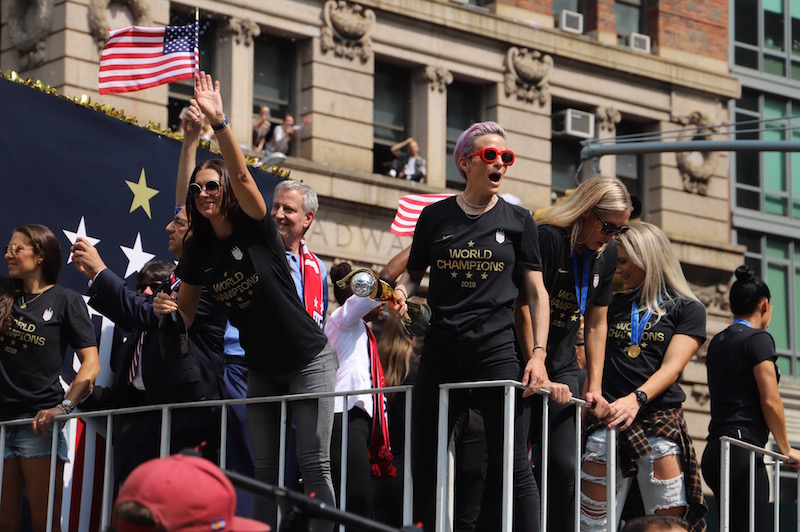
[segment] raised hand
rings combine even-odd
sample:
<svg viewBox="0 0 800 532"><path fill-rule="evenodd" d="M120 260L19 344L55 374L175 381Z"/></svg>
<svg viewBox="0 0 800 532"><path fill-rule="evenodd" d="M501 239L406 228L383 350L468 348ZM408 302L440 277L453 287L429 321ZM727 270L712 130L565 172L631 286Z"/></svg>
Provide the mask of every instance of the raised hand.
<svg viewBox="0 0 800 532"><path fill-rule="evenodd" d="M225 117L222 99L221 97L219 81L214 81L211 75L202 71L196 77L195 96L193 100L197 104L199 108L208 118L212 125L217 124L223 121Z"/></svg>
<svg viewBox="0 0 800 532"><path fill-rule="evenodd" d="M186 109L181 123L184 131L184 139L191 141L196 140L199 136L202 129L204 117L202 112L197 105L189 105Z"/></svg>

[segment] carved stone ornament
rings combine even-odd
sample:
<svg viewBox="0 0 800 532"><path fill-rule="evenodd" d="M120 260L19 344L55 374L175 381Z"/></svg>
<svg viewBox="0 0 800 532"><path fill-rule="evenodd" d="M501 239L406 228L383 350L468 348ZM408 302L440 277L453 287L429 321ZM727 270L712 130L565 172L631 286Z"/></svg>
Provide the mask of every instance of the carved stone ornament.
<svg viewBox="0 0 800 532"><path fill-rule="evenodd" d="M703 195L707 194L709 180L717 168L720 156L719 152L676 152L676 162L682 178L685 191ZM696 111L685 117L679 117L678 122L684 126L695 126L695 131L691 139L699 141L712 139L710 134L716 132L717 128L712 125L710 119L703 113Z"/></svg>
<svg viewBox="0 0 800 532"><path fill-rule="evenodd" d="M233 35L235 43L240 45L244 44L247 48L253 44L253 40L260 35L261 29L259 25L253 21L240 19L232 16L228 21L229 29Z"/></svg>
<svg viewBox="0 0 800 532"><path fill-rule="evenodd" d="M454 79L452 73L443 67L426 66L425 71L425 75L428 80L431 91L437 91L440 93L444 93L448 85L452 83Z"/></svg>
<svg viewBox="0 0 800 532"><path fill-rule="evenodd" d="M621 122L622 117L621 113L612 106L600 107L597 111L597 122L599 123L601 131L606 132L613 136L616 130L616 125Z"/></svg>
<svg viewBox="0 0 800 532"><path fill-rule="evenodd" d="M90 32L99 50L103 48L107 42L109 37L109 31L108 10L111 0L90 0L88 8L88 19ZM116 4L120 4L128 8L133 19L133 25L140 26L151 26L153 25L148 4L146 0L112 0Z"/></svg>
<svg viewBox="0 0 800 532"><path fill-rule="evenodd" d="M505 90L506 96L516 95L517 99L530 103L536 102L541 106L547 105L550 99L548 79L553 67L553 60L551 56L545 55L538 51L530 51L525 48L520 49L512 46L508 51L506 59Z"/></svg>
<svg viewBox="0 0 800 532"><path fill-rule="evenodd" d="M728 287L724 283L701 286L691 283L689 284L693 292L710 313L726 315L730 312L730 308L728 296Z"/></svg>
<svg viewBox="0 0 800 532"><path fill-rule="evenodd" d="M12 45L18 50L20 58L20 70L35 68L43 63L46 57L46 39L50 31L53 12L54 0L11 0L9 7L7 27ZM26 27L26 13L29 6L35 9L32 28Z"/></svg>
<svg viewBox="0 0 800 532"><path fill-rule="evenodd" d="M338 57L346 58L350 60L358 56L363 64L373 56L371 39L368 35L374 26L376 18L374 12L357 4L350 4L345 0L326 0L323 9L324 26L321 32L321 47L324 54L331 50Z"/></svg>

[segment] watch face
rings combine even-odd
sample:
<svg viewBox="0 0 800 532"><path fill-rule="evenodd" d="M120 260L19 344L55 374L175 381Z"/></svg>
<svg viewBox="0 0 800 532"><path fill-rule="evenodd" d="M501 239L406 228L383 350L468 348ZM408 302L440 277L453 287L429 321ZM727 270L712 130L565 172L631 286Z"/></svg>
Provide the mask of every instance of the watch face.
<svg viewBox="0 0 800 532"><path fill-rule="evenodd" d="M638 389L635 393L638 400L642 403L646 403L647 401L647 397L646 393Z"/></svg>

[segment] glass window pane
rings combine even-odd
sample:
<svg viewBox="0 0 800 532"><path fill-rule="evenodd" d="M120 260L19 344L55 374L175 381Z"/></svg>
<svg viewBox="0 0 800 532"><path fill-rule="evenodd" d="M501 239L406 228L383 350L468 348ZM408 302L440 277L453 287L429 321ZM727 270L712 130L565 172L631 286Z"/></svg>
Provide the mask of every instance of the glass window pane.
<svg viewBox="0 0 800 532"><path fill-rule="evenodd" d="M769 49L783 51L784 49L784 26L783 5L782 0L764 0L764 47Z"/></svg>
<svg viewBox="0 0 800 532"><path fill-rule="evenodd" d="M800 80L800 63L793 61L791 64L791 79L796 80Z"/></svg>
<svg viewBox="0 0 800 532"><path fill-rule="evenodd" d="M564 10L568 10L578 12L580 12L580 9L578 0L553 0L552 4L553 8L553 13L556 14Z"/></svg>
<svg viewBox="0 0 800 532"><path fill-rule="evenodd" d="M760 193L756 191L738 188L736 190L736 203L737 207L755 210L760 210Z"/></svg>
<svg viewBox="0 0 800 532"><path fill-rule="evenodd" d="M791 369L791 361L790 357L783 355L779 355L776 362L779 370L782 377L789 376L793 376Z"/></svg>
<svg viewBox="0 0 800 532"><path fill-rule="evenodd" d="M616 28L617 35L627 35L633 32L642 33L640 26L640 6L616 1L614 7L615 12Z"/></svg>
<svg viewBox="0 0 800 532"><path fill-rule="evenodd" d="M293 87L295 50L291 42L278 39L270 35L263 34L254 40L253 103L253 112L257 113L262 104L270 107L272 117L278 122L285 114L291 112L291 98Z"/></svg>
<svg viewBox="0 0 800 532"><path fill-rule="evenodd" d="M747 68L758 69L758 51L747 49L740 47L735 47L735 56L734 60L736 65Z"/></svg>
<svg viewBox="0 0 800 532"><path fill-rule="evenodd" d="M773 311L772 319L769 327L769 331L775 340L776 347L779 349L790 349L789 322L789 303L787 300L789 286L788 280L787 267L773 264L769 264L767 268L767 276L766 281L769 286L772 297Z"/></svg>
<svg viewBox="0 0 800 532"><path fill-rule="evenodd" d="M743 89L741 98L736 103L737 111L738 109L747 110L756 113L760 113L760 107L759 105L760 97L759 93L749 90Z"/></svg>
<svg viewBox="0 0 800 532"><path fill-rule="evenodd" d="M789 258L788 242L771 238L768 238L767 241L765 253L768 258L787 259Z"/></svg>
<svg viewBox="0 0 800 532"><path fill-rule="evenodd" d="M735 154L736 168L736 182L739 184L744 184L756 187L760 186L759 163L759 155L755 153L740 152Z"/></svg>
<svg viewBox="0 0 800 532"><path fill-rule="evenodd" d="M761 236L752 232L742 231L738 231L736 240L738 244L745 245L749 253L756 254L761 254Z"/></svg>
<svg viewBox="0 0 800 532"><path fill-rule="evenodd" d="M793 55L800 55L800 3L796 0L792 0L790 9L791 11L791 37L792 35L791 50Z"/></svg>
<svg viewBox="0 0 800 532"><path fill-rule="evenodd" d="M374 80L374 125L373 169L375 173L387 174L394 158L389 149L392 145L405 139L409 136L408 131L408 119L410 106L411 74L409 70L393 65L380 63L376 65Z"/></svg>
<svg viewBox="0 0 800 532"><path fill-rule="evenodd" d="M764 212L780 216L787 216L788 214L787 198L766 194L765 199Z"/></svg>
<svg viewBox="0 0 800 532"><path fill-rule="evenodd" d="M765 152L762 154L764 165L764 187L766 190L781 191L786 191L786 170L785 163L786 161L784 153L774 152ZM766 137L768 132L764 132Z"/></svg>
<svg viewBox="0 0 800 532"><path fill-rule="evenodd" d="M778 76L785 76L785 62L783 58L778 58L764 54L763 59L763 71L766 73Z"/></svg>
<svg viewBox="0 0 800 532"><path fill-rule="evenodd" d="M551 146L552 152L552 165L551 163L552 181L551 186L552 190L561 193L568 189L572 189L576 187L575 175L580 159L580 153L581 147L579 143L570 141L563 138L553 138Z"/></svg>
<svg viewBox="0 0 800 532"><path fill-rule="evenodd" d="M758 19L758 0L736 0L734 10L735 25L734 36L735 41L754 45L758 45L758 25L753 23Z"/></svg>
<svg viewBox="0 0 800 532"><path fill-rule="evenodd" d="M454 81L447 89L447 124L446 135L447 139L446 154L446 187L464 189L465 181L458 172L452 158L456 142L461 133L471 125L481 120L481 88L464 82Z"/></svg>

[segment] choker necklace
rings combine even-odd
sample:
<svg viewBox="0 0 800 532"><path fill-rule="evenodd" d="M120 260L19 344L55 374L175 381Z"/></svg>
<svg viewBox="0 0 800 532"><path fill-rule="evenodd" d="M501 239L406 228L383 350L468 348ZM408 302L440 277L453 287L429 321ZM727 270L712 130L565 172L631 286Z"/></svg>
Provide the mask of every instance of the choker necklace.
<svg viewBox="0 0 800 532"><path fill-rule="evenodd" d="M42 295L46 290L45 290L36 295L32 298L30 300L26 301L23 293L20 297L21 301L20 307L21 309L25 309L29 306L28 305L32 303Z"/></svg>
<svg viewBox="0 0 800 532"><path fill-rule="evenodd" d="M481 205L472 203L469 201L467 199L464 192L462 190L461 197L466 205L474 209L483 209L493 204L496 200L496 195L492 194L492 199L488 203Z"/></svg>

